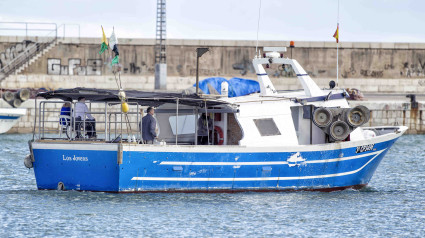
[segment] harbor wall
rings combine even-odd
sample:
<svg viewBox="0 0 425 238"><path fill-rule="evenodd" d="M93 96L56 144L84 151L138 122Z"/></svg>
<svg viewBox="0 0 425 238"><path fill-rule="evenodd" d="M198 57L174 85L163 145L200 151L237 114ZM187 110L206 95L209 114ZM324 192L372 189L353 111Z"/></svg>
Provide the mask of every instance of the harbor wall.
<svg viewBox="0 0 425 238"><path fill-rule="evenodd" d="M43 74L28 74L26 75L11 75L5 81L1 83L2 87L7 89L30 88L44 88L50 90L65 88L83 87L90 88L115 89L117 88L116 78L112 75L92 76L47 75ZM406 93L425 94L425 79L415 78L401 78L379 79L371 78L367 79L355 78L341 79L339 81L340 87L347 88L356 88L367 93ZM148 75L132 76L124 75L120 77L124 89L131 90L154 90L154 75ZM167 76L167 90L178 91L192 87L196 81L196 77L171 76ZM272 76L271 80L277 90L291 90L302 89L301 85L296 77L280 78L273 78ZM314 78L314 80L320 88L329 87L329 80L335 80L335 78ZM242 77L256 80L256 76L250 77ZM206 78L209 76L200 76L200 79ZM228 79L234 76L223 76Z"/></svg>
<svg viewBox="0 0 425 238"><path fill-rule="evenodd" d="M364 126L378 126L401 125L409 126L408 134L425 134L425 101L418 101L418 108L412 108L411 102L405 101L349 101L350 106L364 105L371 110L371 120ZM27 114L19 120L18 124L13 127L8 133L28 133L32 132L35 118L35 100L31 99L22 104L22 108L27 108ZM45 128L56 134L59 134L59 113L62 103L58 103L56 104L47 106L49 112L46 113L45 117L46 119ZM99 131L103 131L105 124L100 123L105 120L103 115L98 114L94 115L99 123L97 123L96 128ZM129 116L129 120L132 124L132 128L136 130L137 115L135 114ZM93 106L92 112L104 112L104 108L102 104L97 106ZM6 103L0 99L0 105L3 107L7 107ZM137 112L133 107L132 112L137 114ZM118 107L115 111L119 111ZM39 102L42 100L36 100Z"/></svg>
<svg viewBox="0 0 425 238"><path fill-rule="evenodd" d="M357 88L365 92L400 93L425 93L425 44L419 43L379 43L357 42L341 42L339 50L339 85L346 88ZM2 84L3 88L19 88L24 87L54 89L80 86L89 87L117 88L110 64L111 57L107 52L99 56L100 44L100 38L66 38L59 40L57 45L19 74L8 77ZM179 90L189 87L195 82L196 68L196 57L195 48L200 47L209 47L210 51L200 59L199 70L201 79L208 77L238 77L256 79L255 73L251 61L255 54L256 41L206 40L194 40L168 39L167 44L167 90ZM127 89L154 89L154 39L119 39L121 80ZM336 51L334 42L295 42L295 48L289 48L283 57L291 57L297 60L314 79L320 87L326 87L329 81L336 79ZM285 90L297 89L301 87L290 69L272 65L267 71L278 89ZM23 46L17 46L25 38L1 36L0 41L0 64L6 63L18 54ZM259 41L259 49L261 53L264 46L289 46L289 41ZM34 37L33 41L40 40Z"/></svg>
<svg viewBox="0 0 425 238"><path fill-rule="evenodd" d="M341 42L339 52L339 85L344 88L356 88L367 93L425 94L425 43L399 43ZM30 88L58 89L78 87L116 89L117 83L110 64L111 57L107 52L99 56L100 38L66 38L58 40L58 44L19 74L11 75L2 82L0 86L7 89ZM205 40L168 39L167 44L167 90L180 91L192 86L195 82L196 68L196 47L209 47L210 51L200 59L200 79L219 76L227 78L236 77L256 79L251 61L255 53L256 41ZM119 39L121 80L123 89L154 90L154 39ZM295 42L295 48L289 48L289 41L259 41L259 49L262 53L264 46L287 46L288 50L283 56L295 58L304 68L320 87L327 87L329 81L336 79L336 51L334 42ZM369 126L390 125L406 125L410 127L408 133L425 133L423 118L423 103L419 103L418 109L411 109L410 102L406 101L350 101L352 105L362 104L373 110ZM272 66L266 70L278 90L294 90L302 88L293 72L281 66ZM24 37L0 36L0 67L12 59L23 49ZM23 103L23 107L28 109L27 113L9 133L29 133L32 129L35 112L33 99ZM49 121L48 127L57 129L58 123ZM48 117L54 121L59 113L51 113ZM35 42L41 40L36 38L28 39Z"/></svg>

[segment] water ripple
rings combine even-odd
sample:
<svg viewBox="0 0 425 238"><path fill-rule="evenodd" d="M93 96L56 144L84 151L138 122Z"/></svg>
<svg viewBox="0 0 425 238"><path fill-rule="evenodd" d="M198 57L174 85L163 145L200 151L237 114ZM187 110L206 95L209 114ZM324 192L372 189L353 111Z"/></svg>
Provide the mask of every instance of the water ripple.
<svg viewBox="0 0 425 238"><path fill-rule="evenodd" d="M405 237L422 237L425 233L425 187L425 161L424 136L416 135L403 136L390 150L367 187L360 190L349 190L328 193L316 192L250 193L224 194L120 194L68 191L37 191L33 171L26 169L23 164L23 159L28 152L27 142L31 135L0 135L0 237L170 237Z"/></svg>

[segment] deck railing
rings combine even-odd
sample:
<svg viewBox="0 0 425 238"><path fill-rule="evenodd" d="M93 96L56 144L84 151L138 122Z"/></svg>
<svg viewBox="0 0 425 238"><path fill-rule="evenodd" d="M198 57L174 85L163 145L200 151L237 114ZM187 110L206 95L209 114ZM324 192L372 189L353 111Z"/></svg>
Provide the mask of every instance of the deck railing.
<svg viewBox="0 0 425 238"><path fill-rule="evenodd" d="M73 114L76 102L71 102L71 110L69 120L65 117L60 116L61 110L61 106L66 102L62 101L40 101L38 109L35 124L36 129L35 133L39 139L62 140L95 141L132 141L136 138L136 141L141 141L141 128L139 128L139 123L141 119L139 112L141 107L135 103L128 103L130 107L129 113L121 113L121 105L116 103L102 102L85 102L89 109L89 113L96 119L95 122L96 131L88 131L86 126L91 122L86 119L82 119L82 121L76 121ZM93 138L89 138L87 134L91 132L95 132L97 137ZM61 120L61 118L66 120Z"/></svg>

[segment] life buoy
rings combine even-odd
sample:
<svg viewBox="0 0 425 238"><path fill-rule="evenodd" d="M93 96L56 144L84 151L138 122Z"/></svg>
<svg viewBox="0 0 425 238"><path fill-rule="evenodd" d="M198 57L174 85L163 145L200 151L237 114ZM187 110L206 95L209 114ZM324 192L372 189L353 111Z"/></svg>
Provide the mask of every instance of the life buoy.
<svg viewBox="0 0 425 238"><path fill-rule="evenodd" d="M214 135L217 135L217 137L215 137L217 140L217 145L223 145L224 141L224 135L222 130L219 126L215 126L214 129Z"/></svg>

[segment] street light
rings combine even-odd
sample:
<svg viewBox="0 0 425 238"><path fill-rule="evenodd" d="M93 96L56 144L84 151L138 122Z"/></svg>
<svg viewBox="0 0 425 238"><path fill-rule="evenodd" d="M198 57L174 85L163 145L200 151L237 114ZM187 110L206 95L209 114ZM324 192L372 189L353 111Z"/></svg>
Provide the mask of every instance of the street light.
<svg viewBox="0 0 425 238"><path fill-rule="evenodd" d="M199 87L199 58L204 54L209 51L209 48L197 48L196 50L197 54L197 58L196 75L196 95L198 95ZM198 125L197 121L198 117L198 109L196 106L195 113L196 118L195 123L195 145L197 145L198 133Z"/></svg>
<svg viewBox="0 0 425 238"><path fill-rule="evenodd" d="M198 96L199 86L199 58L204 54L209 51L209 48L197 48L196 50L197 54L197 58L196 75L196 93Z"/></svg>

